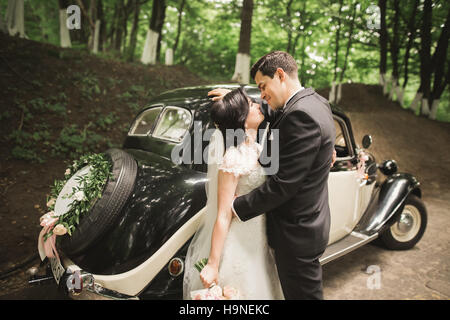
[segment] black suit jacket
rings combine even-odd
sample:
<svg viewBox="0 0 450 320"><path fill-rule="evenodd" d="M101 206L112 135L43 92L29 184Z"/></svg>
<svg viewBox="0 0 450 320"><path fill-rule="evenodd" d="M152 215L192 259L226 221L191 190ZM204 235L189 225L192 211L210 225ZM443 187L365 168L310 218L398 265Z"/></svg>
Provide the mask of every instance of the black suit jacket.
<svg viewBox="0 0 450 320"><path fill-rule="evenodd" d="M233 205L236 213L243 222L263 213L267 213L267 232L269 245L276 250L280 250L288 254L298 256L305 256L318 254L326 248L329 237L330 221L330 212L328 200L328 179L335 139L335 128L330 106L327 100L316 93L312 88L302 90L293 96L282 110L275 113L268 109L264 110L266 118L270 122L270 130L279 129L279 168L277 173L271 176L259 187L248 194L236 198Z"/></svg>

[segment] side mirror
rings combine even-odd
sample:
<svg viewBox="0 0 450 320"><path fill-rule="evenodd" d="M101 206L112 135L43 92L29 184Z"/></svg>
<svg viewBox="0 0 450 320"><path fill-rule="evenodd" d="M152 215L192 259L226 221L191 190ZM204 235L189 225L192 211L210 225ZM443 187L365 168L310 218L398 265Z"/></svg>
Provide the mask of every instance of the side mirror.
<svg viewBox="0 0 450 320"><path fill-rule="evenodd" d="M372 137L369 135L365 135L362 140L362 145L364 149L367 149L371 146L372 142Z"/></svg>

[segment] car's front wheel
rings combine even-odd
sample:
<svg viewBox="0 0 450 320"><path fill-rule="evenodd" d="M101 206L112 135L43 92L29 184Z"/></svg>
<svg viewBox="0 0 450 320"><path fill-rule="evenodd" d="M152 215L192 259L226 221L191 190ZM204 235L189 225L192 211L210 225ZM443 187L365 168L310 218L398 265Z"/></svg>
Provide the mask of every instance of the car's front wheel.
<svg viewBox="0 0 450 320"><path fill-rule="evenodd" d="M424 204L422 200L411 193L406 200L403 210L399 217L390 227L380 234L380 239L382 243L387 249L396 250L406 250L410 249L416 245L422 237L425 231L427 223L427 212Z"/></svg>

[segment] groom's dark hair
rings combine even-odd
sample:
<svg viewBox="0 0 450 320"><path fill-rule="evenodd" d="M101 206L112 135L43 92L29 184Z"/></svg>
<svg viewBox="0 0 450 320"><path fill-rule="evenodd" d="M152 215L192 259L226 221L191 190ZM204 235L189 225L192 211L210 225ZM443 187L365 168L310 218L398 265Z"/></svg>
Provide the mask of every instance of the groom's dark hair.
<svg viewBox="0 0 450 320"><path fill-rule="evenodd" d="M262 74L273 78L277 68L281 68L291 77L298 77L298 69L297 64L295 60L291 55L286 52L280 51L274 51L265 55L258 60L252 67L250 72L253 79L255 78L257 72L260 71Z"/></svg>

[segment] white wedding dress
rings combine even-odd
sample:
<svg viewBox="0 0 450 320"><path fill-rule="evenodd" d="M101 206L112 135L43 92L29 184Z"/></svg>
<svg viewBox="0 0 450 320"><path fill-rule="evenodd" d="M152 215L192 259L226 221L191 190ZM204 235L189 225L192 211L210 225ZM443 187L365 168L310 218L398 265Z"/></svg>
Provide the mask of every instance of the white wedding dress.
<svg viewBox="0 0 450 320"><path fill-rule="evenodd" d="M275 260L267 241L266 228L266 218L264 214L243 222L233 217L222 253L222 257L219 268L219 286L229 285L239 290L241 299L250 300L275 300L284 299L276 267ZM258 143L242 143L237 147L230 147L225 153L222 164L218 165L219 170L240 175L236 192L238 196L246 194L262 184L266 177L263 169L259 163L258 158L262 148ZM184 299L190 299L190 292L194 290L203 289L199 274L194 265L198 260L209 257L212 231L215 217L205 217L205 222L198 230L191 243L187 253L184 279L183 292Z"/></svg>

